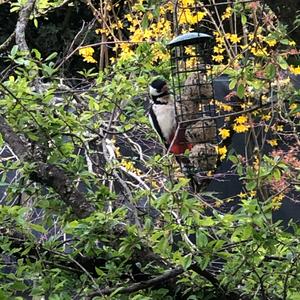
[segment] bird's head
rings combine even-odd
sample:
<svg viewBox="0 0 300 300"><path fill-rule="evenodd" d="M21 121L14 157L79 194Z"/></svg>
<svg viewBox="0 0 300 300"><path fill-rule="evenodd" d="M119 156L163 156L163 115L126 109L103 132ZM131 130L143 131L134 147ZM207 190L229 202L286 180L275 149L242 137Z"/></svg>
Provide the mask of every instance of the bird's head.
<svg viewBox="0 0 300 300"><path fill-rule="evenodd" d="M165 80L161 79L156 79L150 83L149 88L149 92L152 97L158 97L166 95L169 93L168 90L167 82Z"/></svg>

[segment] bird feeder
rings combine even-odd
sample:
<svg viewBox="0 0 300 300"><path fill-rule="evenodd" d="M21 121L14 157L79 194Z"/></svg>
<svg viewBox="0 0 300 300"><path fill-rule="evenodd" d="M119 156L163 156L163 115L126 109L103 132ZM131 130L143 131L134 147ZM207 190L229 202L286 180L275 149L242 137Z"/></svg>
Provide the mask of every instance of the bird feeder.
<svg viewBox="0 0 300 300"><path fill-rule="evenodd" d="M189 173L207 175L208 172L213 171L216 167L218 157L217 150L218 138L216 121L216 107L214 97L213 81L211 60L211 56L213 44L213 36L203 33L195 32L191 32L179 36L172 40L168 45L171 58L171 70L173 91L175 100L175 105L176 117L179 131L184 132L187 142L191 144L190 152L184 156L188 158L188 162L185 167Z"/></svg>

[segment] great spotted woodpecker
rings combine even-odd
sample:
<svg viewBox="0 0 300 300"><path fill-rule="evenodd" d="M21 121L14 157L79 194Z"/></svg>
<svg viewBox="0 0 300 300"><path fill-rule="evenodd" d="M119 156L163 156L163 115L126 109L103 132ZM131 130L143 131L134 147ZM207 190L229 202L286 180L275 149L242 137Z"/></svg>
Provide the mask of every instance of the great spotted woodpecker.
<svg viewBox="0 0 300 300"><path fill-rule="evenodd" d="M165 144L168 149L171 145L170 152L176 155L183 154L187 149L191 150L192 144L187 142L185 135L185 129L179 129L177 133L176 132L177 126L175 111L174 97L170 93L166 81L161 79L155 79L149 86L149 92L151 97L152 103L150 110L150 122L152 126L161 138ZM174 142L173 140L176 133L176 135Z"/></svg>

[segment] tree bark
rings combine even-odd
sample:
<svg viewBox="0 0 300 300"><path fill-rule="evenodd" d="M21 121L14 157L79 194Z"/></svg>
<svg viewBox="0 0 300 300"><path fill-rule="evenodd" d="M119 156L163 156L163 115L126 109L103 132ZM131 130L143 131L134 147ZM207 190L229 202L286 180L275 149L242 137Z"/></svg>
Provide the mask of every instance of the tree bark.
<svg viewBox="0 0 300 300"><path fill-rule="evenodd" d="M26 41L25 34L26 27L31 13L33 11L35 3L36 0L28 0L28 1L24 7L20 10L18 21L16 25L16 31L15 29L16 37L16 43L19 47L20 50L29 52L29 49Z"/></svg>

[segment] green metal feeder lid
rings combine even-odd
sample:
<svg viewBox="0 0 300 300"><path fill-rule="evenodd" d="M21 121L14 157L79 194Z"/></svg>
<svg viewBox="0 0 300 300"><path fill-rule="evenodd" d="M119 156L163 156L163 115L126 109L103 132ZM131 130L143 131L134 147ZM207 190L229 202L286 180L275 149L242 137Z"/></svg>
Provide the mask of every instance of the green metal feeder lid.
<svg viewBox="0 0 300 300"><path fill-rule="evenodd" d="M197 44L203 42L208 39L212 39L213 37L210 35L204 33L196 32L192 32L184 34L178 36L172 40L172 41L167 44L167 47L171 48L176 47L176 46Z"/></svg>

